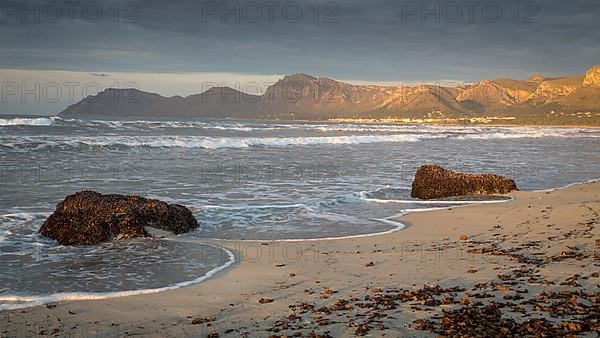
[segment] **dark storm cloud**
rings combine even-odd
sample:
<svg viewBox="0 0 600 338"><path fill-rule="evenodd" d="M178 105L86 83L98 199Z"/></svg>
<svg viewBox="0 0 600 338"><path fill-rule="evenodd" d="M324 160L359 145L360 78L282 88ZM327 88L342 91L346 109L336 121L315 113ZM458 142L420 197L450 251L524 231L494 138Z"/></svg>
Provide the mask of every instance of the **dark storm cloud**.
<svg viewBox="0 0 600 338"><path fill-rule="evenodd" d="M323 2L307 1L124 1L72 1L71 11L64 1L2 2L0 24L0 68L60 69L107 72L115 71L168 72L231 72L269 74L302 72L338 78L377 81L429 81L441 79L474 80L498 76L525 77L532 73L557 74L577 74L600 62L600 2L596 0L554 1L374 1L358 0ZM56 10L59 6L63 16L56 20ZM37 19L34 13L37 4L41 15ZM23 12L25 3L30 12Z"/></svg>

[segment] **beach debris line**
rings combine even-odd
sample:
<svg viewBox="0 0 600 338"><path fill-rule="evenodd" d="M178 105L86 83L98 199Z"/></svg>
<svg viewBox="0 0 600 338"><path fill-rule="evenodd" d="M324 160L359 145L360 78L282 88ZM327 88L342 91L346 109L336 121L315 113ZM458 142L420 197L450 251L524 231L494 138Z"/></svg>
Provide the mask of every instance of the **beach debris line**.
<svg viewBox="0 0 600 338"><path fill-rule="evenodd" d="M589 325L566 321L556 324L544 318L532 318L519 322L512 318L503 315L501 309L507 305L504 304L493 302L487 305L475 304L466 306L445 312L439 323L434 323L429 320L418 320L412 323L415 329L431 331L442 335L454 337L473 337L471 336L491 337L498 336L498 331L504 336L522 337L527 336L552 337L562 336L575 334L590 330Z"/></svg>
<svg viewBox="0 0 600 338"><path fill-rule="evenodd" d="M515 337L534 336L538 337L576 336L577 334L600 333L598 293L579 290L542 291L541 293L531 293L521 288L536 272L528 270L506 278L498 275L498 279L467 286L443 287L439 285L426 285L417 289L385 288L379 287L370 289L360 296L344 296L323 302L316 298L313 302L300 302L289 305L290 314L271 323L266 331L276 333L270 337L282 337L281 333L295 332L293 336L303 337L302 332L319 328L329 330L345 327L357 336L371 335L375 332L392 330L399 313L415 312L427 317L413 320L410 327L418 331L427 331L448 337L493 337L500 336ZM331 289L325 288L321 294Z"/></svg>
<svg viewBox="0 0 600 338"><path fill-rule="evenodd" d="M596 243L595 230L600 222L600 215L593 210L593 216L583 223L548 228L540 236L552 236L553 245L549 245L546 241L519 236L514 233L498 233L498 226L488 229L492 234L491 238L469 235L468 243L457 237L453 243L463 243L468 246L467 252L472 255L493 257L495 273L485 277L486 265L467 266L467 272L481 274L477 279L467 278L458 286L449 280L441 282L447 285L426 284L421 288L402 288L390 282L371 283L362 290L331 289L324 280L319 287L305 291L306 295L302 301L289 304L290 313L276 319L265 328L273 337L292 336L304 337L307 331L335 332L334 336L391 336L400 331L409 336L419 336L431 333L436 336L455 337L558 337L597 336L600 332L600 298L597 267L600 261ZM570 266L568 275L556 276L555 272L566 265Z"/></svg>
<svg viewBox="0 0 600 338"><path fill-rule="evenodd" d="M266 331L277 333L284 331L294 331L311 330L313 325L320 327L327 327L331 325L343 323L358 336L366 335L374 331L380 331L388 328L384 321L386 319L393 319L392 313L387 311L395 311L399 308L401 303L417 304L421 306L439 306L443 304L454 304L457 293L464 292L464 288L458 287L443 288L437 285L426 285L422 288L413 290L403 289L390 289L374 288L361 297L340 297L327 304L316 305L308 302L300 302L289 305L290 314L283 319L275 321ZM329 288L325 288L321 293L332 295L338 292L331 292Z"/></svg>
<svg viewBox="0 0 600 338"><path fill-rule="evenodd" d="M417 171L414 180L412 184L411 197L422 199L435 199L455 196L476 195L505 194L518 189L515 183L512 179L492 174L471 174L459 173L448 170L436 165L423 165Z"/></svg>
<svg viewBox="0 0 600 338"><path fill-rule="evenodd" d="M181 205L175 204L170 204L154 199L148 199L138 196L130 196L115 194L108 194L104 195L93 191L81 191L67 197L57 205L56 209L46 220L40 229L40 233L44 236L55 240L64 245L91 245L114 240L128 239L138 237L151 237L145 227L148 226L178 234L184 233L198 227L198 223L189 209Z"/></svg>

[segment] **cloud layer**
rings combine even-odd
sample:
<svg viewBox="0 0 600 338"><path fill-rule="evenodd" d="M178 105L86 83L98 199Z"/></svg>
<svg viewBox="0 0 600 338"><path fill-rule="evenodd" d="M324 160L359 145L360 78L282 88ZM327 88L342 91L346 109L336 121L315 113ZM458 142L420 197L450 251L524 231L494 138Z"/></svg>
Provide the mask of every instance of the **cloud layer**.
<svg viewBox="0 0 600 338"><path fill-rule="evenodd" d="M367 81L433 81L442 79L462 81L472 81L500 76L523 78L535 72L553 75L581 73L600 60L600 2L595 0L555 1L500 1L444 1L346 0L342 2L288 1L128 1L103 0L94 2L82 1L70 6L61 1L3 2L0 15L0 68L73 70L95 72L214 72L268 74L310 73L334 78Z"/></svg>

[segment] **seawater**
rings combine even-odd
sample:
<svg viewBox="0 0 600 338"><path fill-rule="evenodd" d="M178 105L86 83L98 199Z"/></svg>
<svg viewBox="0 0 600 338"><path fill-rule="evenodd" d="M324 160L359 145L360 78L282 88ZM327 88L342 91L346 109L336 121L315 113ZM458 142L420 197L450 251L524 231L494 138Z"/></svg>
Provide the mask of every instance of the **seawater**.
<svg viewBox="0 0 600 338"><path fill-rule="evenodd" d="M435 163L450 169L466 172L486 172L513 177L521 190L548 189L598 178L600 171L600 130L579 128L489 127L439 126L209 120L179 121L80 120L55 117L25 117L3 116L0 121L0 243L2 250L0 281L0 311L65 299L90 299L159 291L199 282L233 263L232 253L202 240L209 239L250 240L284 240L329 238L366 235L401 230L403 225L393 220L397 215L416 210L503 201L501 197L436 201L416 201L410 198L410 187L416 168L425 163ZM136 194L184 205L191 209L201 225L196 232L164 239L148 238L91 246L64 247L39 235L37 231L45 219L65 196L84 189L108 193Z"/></svg>

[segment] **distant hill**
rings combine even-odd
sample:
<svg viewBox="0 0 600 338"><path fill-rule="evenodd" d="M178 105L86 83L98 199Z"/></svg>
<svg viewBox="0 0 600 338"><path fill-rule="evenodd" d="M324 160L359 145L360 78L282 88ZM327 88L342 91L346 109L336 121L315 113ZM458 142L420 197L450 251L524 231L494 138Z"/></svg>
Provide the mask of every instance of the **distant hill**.
<svg viewBox="0 0 600 338"><path fill-rule="evenodd" d="M252 95L227 87L214 87L203 93L184 97L164 97L160 95L131 89L108 89L95 96L91 96L66 108L59 116L67 118L240 118L265 119L312 119L405 118L479 116L513 116L526 119L537 119L542 123L547 119L555 119L559 116L573 116L576 123L579 115L600 116L600 66L595 66L582 76L552 78L536 75L524 80L503 79L487 80L461 87L432 85L428 84L400 86L355 85L326 78L319 78L303 74L297 74L286 76L271 86L261 95Z"/></svg>

